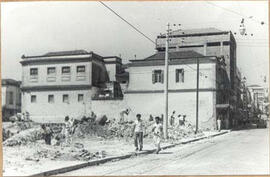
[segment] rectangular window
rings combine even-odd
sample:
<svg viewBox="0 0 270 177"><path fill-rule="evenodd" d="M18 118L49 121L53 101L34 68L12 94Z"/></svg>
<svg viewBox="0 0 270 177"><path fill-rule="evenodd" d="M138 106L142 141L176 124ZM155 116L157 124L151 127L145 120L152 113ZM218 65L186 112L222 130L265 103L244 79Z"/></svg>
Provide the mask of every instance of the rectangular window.
<svg viewBox="0 0 270 177"><path fill-rule="evenodd" d="M13 103L13 92L8 92L8 96L9 104L12 105L13 105L14 101Z"/></svg>
<svg viewBox="0 0 270 177"><path fill-rule="evenodd" d="M38 68L30 68L30 75L33 76L38 75Z"/></svg>
<svg viewBox="0 0 270 177"><path fill-rule="evenodd" d="M82 94L78 94L78 102L83 102L84 98L84 95Z"/></svg>
<svg viewBox="0 0 270 177"><path fill-rule="evenodd" d="M62 74L69 74L70 72L70 67L68 66L64 66L66 67L62 67Z"/></svg>
<svg viewBox="0 0 270 177"><path fill-rule="evenodd" d="M36 95L31 95L31 103L36 103L37 100Z"/></svg>
<svg viewBox="0 0 270 177"><path fill-rule="evenodd" d="M84 73L85 71L85 66L77 66L77 73Z"/></svg>
<svg viewBox="0 0 270 177"><path fill-rule="evenodd" d="M54 95L48 95L48 103L54 103Z"/></svg>
<svg viewBox="0 0 270 177"><path fill-rule="evenodd" d="M63 96L63 102L65 103L69 103L69 95L65 94Z"/></svg>
<svg viewBox="0 0 270 177"><path fill-rule="evenodd" d="M176 69L176 83L180 83L179 82L183 83L184 81L184 69Z"/></svg>
<svg viewBox="0 0 270 177"><path fill-rule="evenodd" d="M54 67L48 67L47 69L47 73L48 75L52 75L56 73L56 68Z"/></svg>
<svg viewBox="0 0 270 177"><path fill-rule="evenodd" d="M163 70L155 70L153 71L152 72L152 83L163 83L164 81L164 75Z"/></svg>

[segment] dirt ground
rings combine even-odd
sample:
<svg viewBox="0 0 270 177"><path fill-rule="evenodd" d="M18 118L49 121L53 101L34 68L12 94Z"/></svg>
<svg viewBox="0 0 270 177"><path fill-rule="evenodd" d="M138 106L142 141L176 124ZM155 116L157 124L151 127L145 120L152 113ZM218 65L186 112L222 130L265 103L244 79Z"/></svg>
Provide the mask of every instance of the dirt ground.
<svg viewBox="0 0 270 177"><path fill-rule="evenodd" d="M75 159L62 156L62 158L52 159L55 154L44 157L34 158L37 151L42 152L46 151L53 152L68 153L72 150L72 146L70 147L51 146L44 143L43 140L39 140L39 141L25 145L8 147L6 146L3 147L3 155L4 153L3 162L3 175L8 176L21 175L19 176L29 175L66 166L78 164L84 162ZM99 138L90 137L83 139L74 139L72 144L79 143L83 144L85 149L90 152L94 153L96 152L105 151L105 157L115 156L122 155L135 151L135 148L133 144L133 139L125 140L114 139L110 140ZM144 139L144 149L153 149L154 145L151 139ZM167 145L171 143L163 143L163 145ZM94 160L99 158L93 158Z"/></svg>
<svg viewBox="0 0 270 177"><path fill-rule="evenodd" d="M84 162L112 156L117 156L135 152L134 141L130 136L132 124L129 123L121 125L116 123L106 126L100 126L90 123L82 124L77 130L77 134L74 134L72 144L68 147L64 146L46 145L44 140L40 140L40 126L29 126L29 128L21 131L13 136L3 143L3 175L8 176L21 176L30 175L71 165L75 165ZM177 137L171 136L174 138L162 143L162 146L171 144L184 139L194 138L193 127L187 126L185 127L176 127L173 129L169 129L169 134L176 135L177 133ZM155 148L150 131L151 126L145 131L149 133L145 139L144 137L144 150L149 150ZM11 126L12 128L15 126L5 125L6 130ZM196 136L196 137L205 135L202 132ZM14 127L17 129L17 125ZM81 133L84 136L80 136ZM18 144L17 142L23 142ZM98 135L102 135L102 137Z"/></svg>

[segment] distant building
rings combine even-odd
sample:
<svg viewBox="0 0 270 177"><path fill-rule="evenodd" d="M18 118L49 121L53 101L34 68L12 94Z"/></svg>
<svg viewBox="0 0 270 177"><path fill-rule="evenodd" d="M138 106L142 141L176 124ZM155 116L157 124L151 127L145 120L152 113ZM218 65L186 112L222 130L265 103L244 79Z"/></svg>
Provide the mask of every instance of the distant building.
<svg viewBox="0 0 270 177"><path fill-rule="evenodd" d="M76 118L85 115L90 115L92 110L91 107L92 97L98 93L101 89L106 88L106 83L108 83L110 79L108 75L103 57L98 55L93 52L89 52L82 50L78 50L74 51L52 52L38 56L22 56L22 61L20 62L22 66L22 113L28 112L31 119L37 122L63 122L65 116L68 116Z"/></svg>
<svg viewBox="0 0 270 177"><path fill-rule="evenodd" d="M265 107L265 103L269 103L268 96L268 88L263 87L259 85L249 85L248 88L252 96L252 101L254 105L257 112L261 112L264 113L266 112Z"/></svg>
<svg viewBox="0 0 270 177"><path fill-rule="evenodd" d="M2 93L2 117L3 121L8 120L8 118L16 114L17 113L21 112L21 94L20 87L21 83L22 82L11 79L2 79L2 89L1 87Z"/></svg>
<svg viewBox="0 0 270 177"><path fill-rule="evenodd" d="M224 62L215 56L206 56L194 51L171 51L169 55L169 85L168 89L169 105L169 117L172 112L176 110L176 114L187 115L186 120L190 121L193 124L195 124L196 108L196 62L198 57L200 61L199 94L199 127L206 129L216 129L216 120L217 114L223 116L224 128L229 128L229 116L230 112L228 94L228 89L230 89L229 81L224 63ZM165 53L161 51L151 56L141 60L130 60L127 71L129 72L129 82L128 87L125 93L125 99L133 112L140 113L146 118L152 115L160 115L164 113L164 63Z"/></svg>

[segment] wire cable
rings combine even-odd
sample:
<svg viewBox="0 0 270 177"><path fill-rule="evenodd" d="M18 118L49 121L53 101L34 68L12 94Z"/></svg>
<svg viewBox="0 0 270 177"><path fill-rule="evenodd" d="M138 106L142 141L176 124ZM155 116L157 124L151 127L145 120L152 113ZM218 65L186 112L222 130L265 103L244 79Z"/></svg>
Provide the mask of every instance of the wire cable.
<svg viewBox="0 0 270 177"><path fill-rule="evenodd" d="M112 9L104 3L101 1L99 1L102 5L108 9L121 19L125 22L135 30L138 32L151 42L156 45L156 44L151 38L146 35L133 25L126 20L119 14Z"/></svg>
<svg viewBox="0 0 270 177"><path fill-rule="evenodd" d="M218 5L214 3L208 1L204 1L207 3L211 5L219 8L232 13L238 15L242 17L245 17L246 18L254 21L261 24L261 21L251 18L250 18L247 16L238 12L232 10ZM268 23L264 22L264 24L268 25Z"/></svg>

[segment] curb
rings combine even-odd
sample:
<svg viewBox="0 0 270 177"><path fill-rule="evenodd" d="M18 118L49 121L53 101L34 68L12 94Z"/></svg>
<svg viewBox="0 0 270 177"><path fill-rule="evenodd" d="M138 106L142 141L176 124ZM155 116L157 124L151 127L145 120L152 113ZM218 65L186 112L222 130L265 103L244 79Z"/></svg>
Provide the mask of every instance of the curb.
<svg viewBox="0 0 270 177"><path fill-rule="evenodd" d="M48 176L55 175L72 171L86 167L91 166L102 164L115 160L127 159L135 155L139 155L148 154L155 152L155 149L151 149L153 150L147 150L140 152L136 153L130 153L126 155L116 156L106 158L82 163L80 164L70 166L52 170L50 170L32 175L29 176ZM192 143L190 142L195 142L203 139L210 138L228 133L231 131L229 130L227 131L226 131L215 134L209 136L205 136L188 140L170 145L165 146L161 148L162 150L174 147L178 145Z"/></svg>

